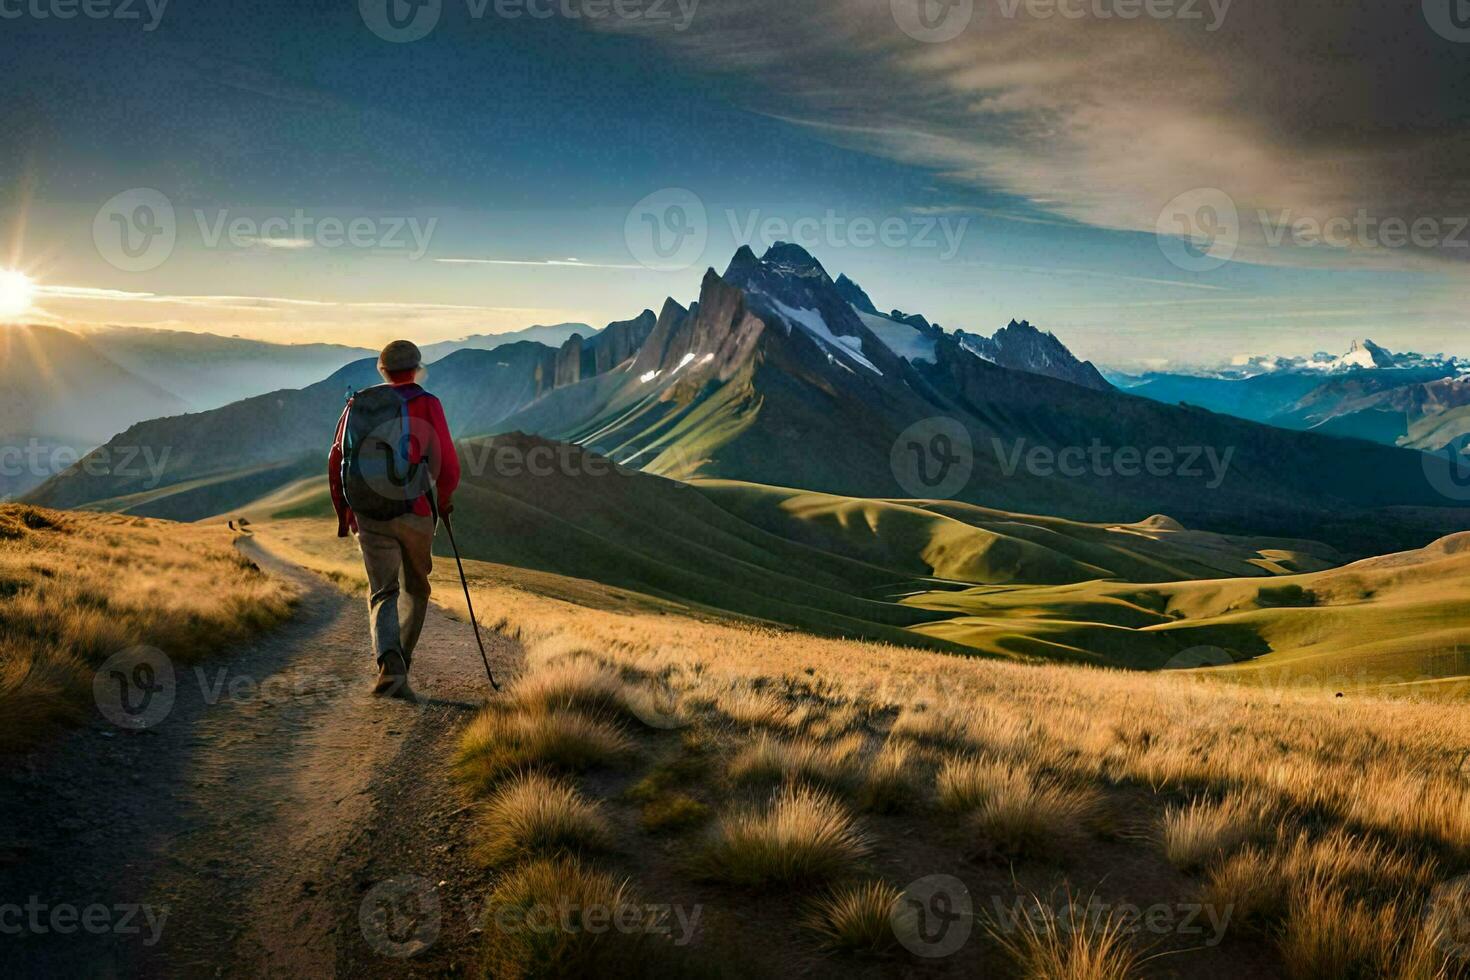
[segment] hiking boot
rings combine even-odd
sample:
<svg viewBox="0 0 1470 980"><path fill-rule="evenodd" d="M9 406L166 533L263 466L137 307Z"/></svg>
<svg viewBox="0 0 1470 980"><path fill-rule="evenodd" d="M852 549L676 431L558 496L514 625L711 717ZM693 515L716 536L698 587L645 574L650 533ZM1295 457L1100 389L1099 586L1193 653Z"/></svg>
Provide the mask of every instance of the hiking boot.
<svg viewBox="0 0 1470 980"><path fill-rule="evenodd" d="M380 672L373 691L374 696L386 696L416 702L416 697L409 684L408 677L408 667L403 657L398 652L389 652L380 660Z"/></svg>

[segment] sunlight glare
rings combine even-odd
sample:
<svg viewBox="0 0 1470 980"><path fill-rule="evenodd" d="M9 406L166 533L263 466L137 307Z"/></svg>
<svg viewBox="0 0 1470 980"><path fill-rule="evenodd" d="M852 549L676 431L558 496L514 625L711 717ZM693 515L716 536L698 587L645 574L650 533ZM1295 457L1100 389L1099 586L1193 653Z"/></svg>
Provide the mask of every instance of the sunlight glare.
<svg viewBox="0 0 1470 980"><path fill-rule="evenodd" d="M36 291L36 284L30 277L20 271L0 268L0 320L19 318L31 311Z"/></svg>

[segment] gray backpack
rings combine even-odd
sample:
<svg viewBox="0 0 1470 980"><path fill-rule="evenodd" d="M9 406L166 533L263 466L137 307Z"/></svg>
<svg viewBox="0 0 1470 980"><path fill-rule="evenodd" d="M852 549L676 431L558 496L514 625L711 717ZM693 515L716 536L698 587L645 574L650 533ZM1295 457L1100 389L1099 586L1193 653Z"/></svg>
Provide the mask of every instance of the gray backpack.
<svg viewBox="0 0 1470 980"><path fill-rule="evenodd" d="M358 516L385 521L411 513L415 502L430 492L430 475L426 457L428 435L421 421L417 432L409 412L409 403L427 394L417 385L380 385L359 392L349 400L342 440L342 486L347 503ZM421 459L412 462L412 443L415 436L420 439Z"/></svg>

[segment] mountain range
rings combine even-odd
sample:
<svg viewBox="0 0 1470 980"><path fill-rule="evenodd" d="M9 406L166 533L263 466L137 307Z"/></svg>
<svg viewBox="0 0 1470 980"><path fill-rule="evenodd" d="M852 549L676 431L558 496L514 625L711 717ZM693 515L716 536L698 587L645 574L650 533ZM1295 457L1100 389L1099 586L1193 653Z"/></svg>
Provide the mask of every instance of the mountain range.
<svg viewBox="0 0 1470 980"><path fill-rule="evenodd" d="M980 355L968 343L913 314L878 314L855 283L833 280L818 261L798 245L776 244L761 257L742 247L723 273L707 270L697 300L686 307L673 299L588 337L574 335L558 348L524 341L490 351L460 350L432 365L431 382L461 437L521 431L585 446L630 467L680 480L729 479L867 498L924 497L925 491L995 508L1088 521L1138 521L1160 513L1209 531L1321 539L1352 554L1420 545L1464 524L1426 474L1445 461L1404 450L1257 424L1195 407L1181 407L1043 373L1073 370L1071 354L1014 369ZM377 380L367 358L312 386L249 399L200 415L140 423L114 441L171 452L160 476L125 476L80 466L39 488L30 499L54 507L97 506L159 516L194 518L215 514L320 469L330 432L347 392ZM1039 333L1018 323L990 339L1001 347L1025 351Z"/></svg>
<svg viewBox="0 0 1470 980"><path fill-rule="evenodd" d="M376 356L369 349L329 344L288 345L212 334L144 328L109 326L73 331L42 325L8 327L3 334L4 354L0 367L0 443L31 458L38 448L45 459L41 466L0 467L0 500L22 494L54 474L53 463L66 465L141 421L206 412L271 392L306 388L349 364ZM549 326L538 325L510 333L478 335L426 346L426 358L436 360L465 349L491 350L521 341L560 345L573 336L591 337L597 332L584 324L568 323Z"/></svg>
<svg viewBox="0 0 1470 980"><path fill-rule="evenodd" d="M1323 433L1430 451L1441 450L1470 433L1470 364L1450 356L1392 352L1370 340L1359 340L1341 357L1318 354L1311 358L1254 358L1228 369L1197 374L1158 373L1132 377L1115 374L1113 381L1133 394L1172 404L1187 404L1277 426Z"/></svg>

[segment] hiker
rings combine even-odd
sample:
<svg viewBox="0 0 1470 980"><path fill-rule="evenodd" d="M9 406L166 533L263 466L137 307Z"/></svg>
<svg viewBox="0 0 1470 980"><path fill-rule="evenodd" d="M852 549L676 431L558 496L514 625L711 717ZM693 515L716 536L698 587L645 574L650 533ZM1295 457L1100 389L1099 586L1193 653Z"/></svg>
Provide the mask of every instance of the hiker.
<svg viewBox="0 0 1470 980"><path fill-rule="evenodd" d="M339 520L338 537L353 533L358 540L369 584L370 632L380 672L373 694L415 700L407 677L429 604L433 541L438 519L453 513L452 496L460 481L460 465L441 403L420 386L427 376L419 348L407 340L396 340L383 348L376 367L386 383L352 394L339 422L328 462L332 500Z"/></svg>

